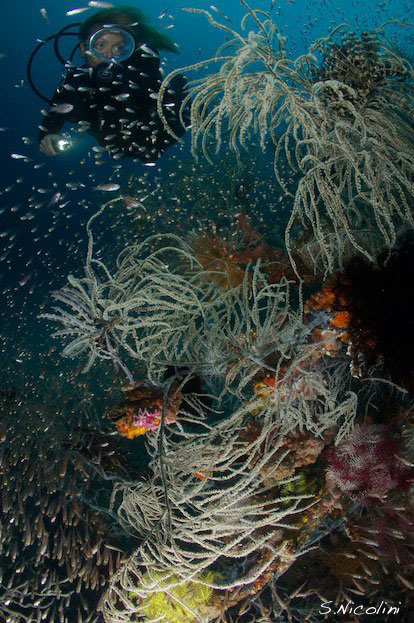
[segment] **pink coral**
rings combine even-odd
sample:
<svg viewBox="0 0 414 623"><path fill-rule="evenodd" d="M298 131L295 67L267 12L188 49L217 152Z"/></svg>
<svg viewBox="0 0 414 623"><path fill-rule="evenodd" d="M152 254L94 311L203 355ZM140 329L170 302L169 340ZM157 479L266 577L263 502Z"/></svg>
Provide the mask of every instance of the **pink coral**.
<svg viewBox="0 0 414 623"><path fill-rule="evenodd" d="M160 420L160 412L157 408L152 412L139 408L137 412L138 413L134 413L132 422L134 427L139 428L144 428L147 430L155 430L157 427Z"/></svg>

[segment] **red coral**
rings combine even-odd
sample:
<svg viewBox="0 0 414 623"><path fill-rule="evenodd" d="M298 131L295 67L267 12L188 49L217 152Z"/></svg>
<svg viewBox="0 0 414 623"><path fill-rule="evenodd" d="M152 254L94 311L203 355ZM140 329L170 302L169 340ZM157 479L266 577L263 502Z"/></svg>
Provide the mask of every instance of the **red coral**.
<svg viewBox="0 0 414 623"><path fill-rule="evenodd" d="M367 505L386 497L389 492L395 489L406 490L410 484L413 476L413 470L405 466L398 457L401 445L401 437L388 427L380 425L365 425L355 427L351 434L337 447L329 450L326 455L329 465L327 477L337 485L340 490L356 502Z"/></svg>
<svg viewBox="0 0 414 623"><path fill-rule="evenodd" d="M235 215L237 227L242 236L238 257L241 265L246 266L249 261L253 261L262 260L262 270L267 273L270 283L275 283L279 281L284 277L290 280L297 281L297 276L292 267L289 257L280 249L276 247L270 247L262 238L260 233L253 229L249 217L244 213L241 212ZM313 273L309 273L305 268L300 259L296 258L302 277L305 281L312 281L314 277Z"/></svg>

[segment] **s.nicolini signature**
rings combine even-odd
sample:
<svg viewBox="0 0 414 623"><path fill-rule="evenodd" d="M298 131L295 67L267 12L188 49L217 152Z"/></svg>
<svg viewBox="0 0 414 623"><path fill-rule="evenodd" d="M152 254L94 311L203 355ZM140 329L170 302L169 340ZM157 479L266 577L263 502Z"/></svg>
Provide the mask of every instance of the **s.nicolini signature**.
<svg viewBox="0 0 414 623"><path fill-rule="evenodd" d="M338 605L331 601L321 602L321 605L319 611L320 614L344 614L367 615L390 614L398 614L401 602L400 601L398 606L392 606L383 601L377 606L366 606L361 604L357 605L352 601L350 601L345 604Z"/></svg>

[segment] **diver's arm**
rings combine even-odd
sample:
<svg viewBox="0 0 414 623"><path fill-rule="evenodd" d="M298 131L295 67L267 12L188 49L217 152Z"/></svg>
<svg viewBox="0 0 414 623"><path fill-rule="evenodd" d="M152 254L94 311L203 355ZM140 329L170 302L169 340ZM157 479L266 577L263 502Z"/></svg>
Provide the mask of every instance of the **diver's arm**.
<svg viewBox="0 0 414 623"><path fill-rule="evenodd" d="M63 122L59 127L53 128L47 127L46 123L41 125L44 129L40 128L39 135L39 146L40 150L46 155L56 155L59 150L55 148L55 143L56 145L59 140L64 137L59 133L63 124Z"/></svg>
<svg viewBox="0 0 414 623"><path fill-rule="evenodd" d="M64 99L58 88L55 92L49 109L42 119L42 122L39 126L39 143L46 135L53 134L59 134L64 124L65 119L65 115L61 115L58 113L51 112L53 108L56 108L60 105L64 104Z"/></svg>
<svg viewBox="0 0 414 623"><path fill-rule="evenodd" d="M76 96L76 91L71 83L73 79L69 72L57 88L53 96L50 107L44 116L42 122L39 126L39 138L40 150L47 155L56 155L60 151L54 148L61 137L60 133L65 121L74 121L78 104ZM58 111L65 110L66 106L69 112L54 112L55 107Z"/></svg>
<svg viewBox="0 0 414 623"><path fill-rule="evenodd" d="M48 112L43 118L42 123L39 127L39 148L41 152L48 156L53 156L59 153L57 146L59 139L64 138L59 134L64 124L64 119L60 117L57 113L52 113ZM58 89L53 98L51 108L59 105Z"/></svg>
<svg viewBox="0 0 414 623"><path fill-rule="evenodd" d="M48 156L53 156L57 155L61 151L58 147L59 141L63 141L63 136L60 134L46 134L40 142L39 148L41 152Z"/></svg>

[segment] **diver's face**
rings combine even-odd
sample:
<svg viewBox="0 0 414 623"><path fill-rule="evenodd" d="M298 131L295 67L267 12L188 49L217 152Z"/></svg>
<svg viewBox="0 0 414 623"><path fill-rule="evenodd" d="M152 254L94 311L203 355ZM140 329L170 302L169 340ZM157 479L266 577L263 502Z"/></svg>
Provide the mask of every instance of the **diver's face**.
<svg viewBox="0 0 414 623"><path fill-rule="evenodd" d="M109 31L104 33L94 41L91 52L86 51L86 46L84 43L81 48L83 57L84 56L89 67L95 67L102 63L102 57L103 57L109 60L122 56L125 44L123 36L118 33ZM94 51L99 57L93 55Z"/></svg>
<svg viewBox="0 0 414 623"><path fill-rule="evenodd" d="M95 51L109 60L112 58L115 58L123 54L124 46L124 40L123 36L118 33L111 32L107 32L102 34L94 43L93 47L93 51Z"/></svg>

